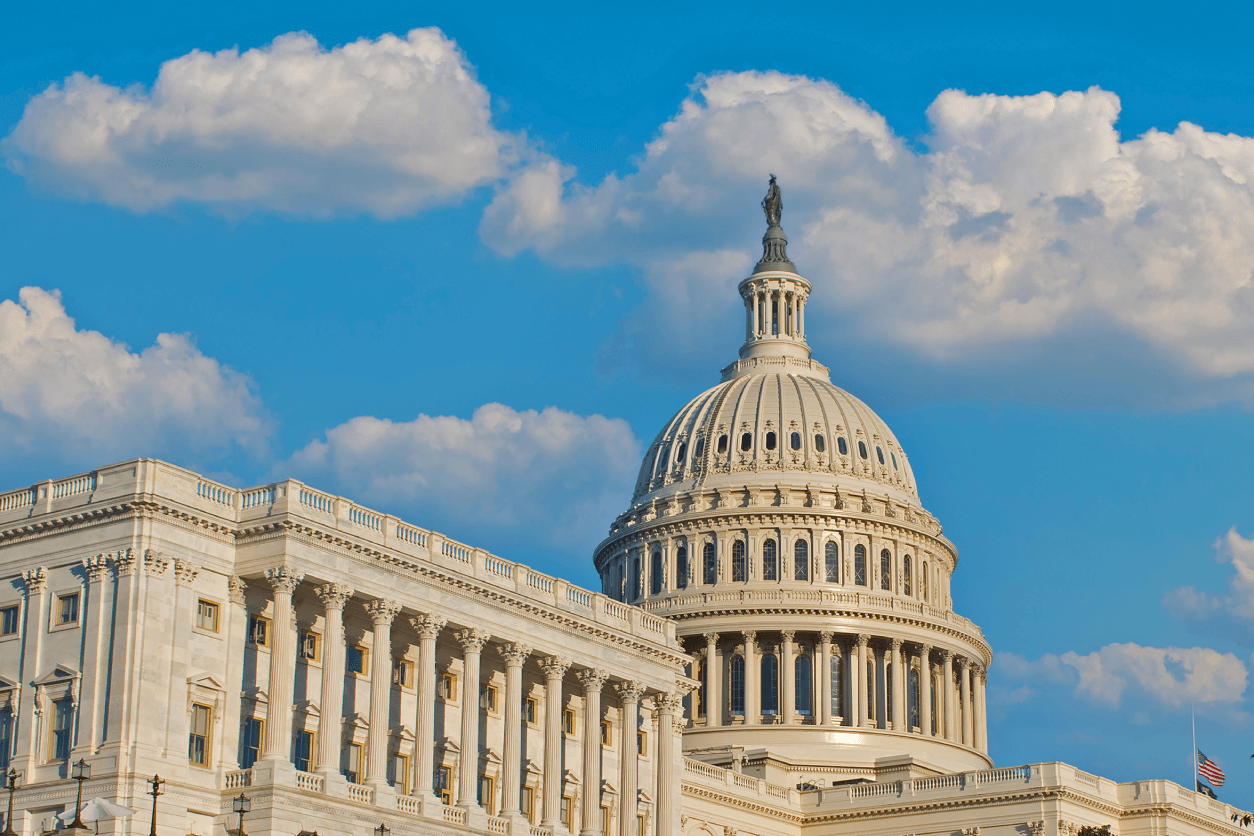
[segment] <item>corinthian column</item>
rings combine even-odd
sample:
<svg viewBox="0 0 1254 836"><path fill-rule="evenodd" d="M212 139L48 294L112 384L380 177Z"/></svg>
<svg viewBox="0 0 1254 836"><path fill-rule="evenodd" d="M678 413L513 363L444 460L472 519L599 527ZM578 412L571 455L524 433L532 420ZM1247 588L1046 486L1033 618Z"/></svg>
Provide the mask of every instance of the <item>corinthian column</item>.
<svg viewBox="0 0 1254 836"><path fill-rule="evenodd" d="M868 690L866 686L867 678L867 654L869 635L860 633L857 638L857 662L854 674L858 697L857 704L857 726L865 728L868 724Z"/></svg>
<svg viewBox="0 0 1254 836"><path fill-rule="evenodd" d="M579 836L600 836L602 831L600 815L601 783L601 738L600 734L601 706L601 690L608 676L604 671L592 669L579 671L576 678L583 691L584 703L583 780L582 828Z"/></svg>
<svg viewBox="0 0 1254 836"><path fill-rule="evenodd" d="M676 731L683 719L682 695L674 693L664 693L654 698L658 711L658 722L656 816L656 836L676 836L679 802L677 790L679 782L675 773L675 741Z"/></svg>
<svg viewBox="0 0 1254 836"><path fill-rule="evenodd" d="M959 674L960 696L962 711L962 737L961 742L969 746L974 746L973 729L973 717L970 682L971 674L971 661L965 657L959 657Z"/></svg>
<svg viewBox="0 0 1254 836"><path fill-rule="evenodd" d="M391 623L400 610L399 603L382 599L377 599L366 604L366 611L373 624L373 632L371 654L371 683L366 777L364 782L378 791L387 786L387 760L392 659L391 640Z"/></svg>
<svg viewBox="0 0 1254 836"><path fill-rule="evenodd" d="M720 692L720 678L722 667L720 661L717 644L720 634L716 632L707 632L702 635L706 640L705 681L705 705L706 727L711 728L721 726L723 704Z"/></svg>
<svg viewBox="0 0 1254 836"><path fill-rule="evenodd" d="M622 733L620 737L620 799L619 836L637 836L638 784L638 759L637 734L639 722L639 701L645 689L640 682L629 681L619 683L615 686L621 708L622 722Z"/></svg>
<svg viewBox="0 0 1254 836"><path fill-rule="evenodd" d="M341 751L345 652L343 640L342 611L354 591L346 585L327 582L316 590L319 599L324 606L324 623L319 727L316 744L315 771L326 779L338 775Z"/></svg>
<svg viewBox="0 0 1254 836"><path fill-rule="evenodd" d="M502 787L503 793L502 818L521 816L520 805L522 670L523 665L531 652L531 647L518 643L500 645L499 650L506 663L505 727L504 731L503 772Z"/></svg>
<svg viewBox="0 0 1254 836"><path fill-rule="evenodd" d="M933 736L932 715L932 671L930 658L932 649L931 645L923 644L920 651L920 682L921 690L920 723L922 735L929 737Z"/></svg>
<svg viewBox="0 0 1254 836"><path fill-rule="evenodd" d="M267 720L265 730L264 760L288 761L291 737L295 651L292 625L294 614L291 595L303 579L303 575L283 566L266 570L266 577L274 593L274 616L271 624L273 637L270 655Z"/></svg>
<svg viewBox="0 0 1254 836"><path fill-rule="evenodd" d="M760 724L760 691L758 683L759 677L755 639L756 631L744 631L744 645L743 649L744 663L743 690L744 716L744 725Z"/></svg>
<svg viewBox="0 0 1254 836"><path fill-rule="evenodd" d="M957 740L956 721L956 713L954 709L953 686L953 653L948 650L942 650L943 665L944 723L944 736L951 741Z"/></svg>
<svg viewBox="0 0 1254 836"><path fill-rule="evenodd" d="M560 808L562 782L561 765L562 743L562 680L571 663L557 656L545 657L540 667L545 675L545 696L546 702L543 795L543 817L541 826L555 828L562 827Z"/></svg>
<svg viewBox="0 0 1254 836"><path fill-rule="evenodd" d="M988 753L985 695L986 676L987 669L982 665L976 665L974 673L975 735L975 748L979 751Z"/></svg>
<svg viewBox="0 0 1254 836"><path fill-rule="evenodd" d="M891 643L891 657L893 697L891 709L893 730L909 733L911 729L906 708L908 702L905 691L905 683L907 679L904 674L903 661L901 650L903 642L901 638L892 638Z"/></svg>
<svg viewBox="0 0 1254 836"><path fill-rule="evenodd" d="M436 638L447 622L444 618L431 615L422 615L411 619L411 624L419 635L419 654L417 678L416 778L414 792L424 806L435 801L433 785L434 767L435 674Z"/></svg>
<svg viewBox="0 0 1254 836"><path fill-rule="evenodd" d="M458 807L479 809L477 789L479 750L479 706L481 649L490 637L488 632L473 627L454 634L463 647L463 678L459 783Z"/></svg>
<svg viewBox="0 0 1254 836"><path fill-rule="evenodd" d="M833 632L823 630L820 634L820 650L818 666L819 698L820 703L817 713L817 722L823 725L830 725L832 717L831 646Z"/></svg>
<svg viewBox="0 0 1254 836"><path fill-rule="evenodd" d="M793 640L796 632L792 630L781 631L782 641L781 661L783 688L781 712L783 721L787 726L795 723L796 717L795 698L795 665Z"/></svg>

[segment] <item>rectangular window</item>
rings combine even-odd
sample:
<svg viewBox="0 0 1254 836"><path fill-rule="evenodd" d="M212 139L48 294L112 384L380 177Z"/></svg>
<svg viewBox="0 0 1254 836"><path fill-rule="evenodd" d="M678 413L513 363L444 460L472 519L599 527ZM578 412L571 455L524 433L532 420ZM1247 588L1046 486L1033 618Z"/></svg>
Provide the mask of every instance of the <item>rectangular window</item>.
<svg viewBox="0 0 1254 836"><path fill-rule="evenodd" d="M403 688L411 688L413 685L413 666L411 662L403 659L398 659L395 663L393 673L393 681L396 686Z"/></svg>
<svg viewBox="0 0 1254 836"><path fill-rule="evenodd" d="M493 778L485 775L479 778L478 794L477 798L479 805L485 809L489 815L495 815L495 782Z"/></svg>
<svg viewBox="0 0 1254 836"><path fill-rule="evenodd" d="M257 647L269 647L269 619L259 616L250 616L249 620L248 633L249 641Z"/></svg>
<svg viewBox="0 0 1254 836"><path fill-rule="evenodd" d="M498 709L498 702L499 692L497 687L492 685L484 685L481 689L481 697L480 704L481 708L491 713L496 713Z"/></svg>
<svg viewBox="0 0 1254 836"><path fill-rule="evenodd" d="M79 616L79 593L72 593L58 596L55 611L55 626L76 623Z"/></svg>
<svg viewBox="0 0 1254 836"><path fill-rule="evenodd" d="M314 733L310 731L298 731L295 736L294 743L294 763L298 771L305 772L312 772L312 759L314 751Z"/></svg>
<svg viewBox="0 0 1254 836"><path fill-rule="evenodd" d="M438 683L437 692L438 696L447 701L453 701L457 699L457 678L456 674L446 672L442 674Z"/></svg>
<svg viewBox="0 0 1254 836"><path fill-rule="evenodd" d="M0 609L0 635L6 636L16 634L19 629L19 605L14 605Z"/></svg>
<svg viewBox="0 0 1254 836"><path fill-rule="evenodd" d="M210 707L198 704L192 704L191 721L189 740L189 762L196 765L203 766L209 766L209 747L212 716L212 711Z"/></svg>
<svg viewBox="0 0 1254 836"><path fill-rule="evenodd" d="M525 722L531 725L537 725L537 714L538 708L536 699L532 698L526 698L524 702L523 711Z"/></svg>
<svg viewBox="0 0 1254 836"><path fill-rule="evenodd" d="M568 831L573 831L573 819L574 805L572 796L563 796L560 803L560 817L562 822Z"/></svg>
<svg viewBox="0 0 1254 836"><path fill-rule="evenodd" d="M219 610L218 604L202 599L198 601L197 607L196 626L201 629L212 632L218 632Z"/></svg>
<svg viewBox="0 0 1254 836"><path fill-rule="evenodd" d="M641 756L648 756L647 742L647 734L643 731L637 731L637 744L638 754Z"/></svg>
<svg viewBox="0 0 1254 836"><path fill-rule="evenodd" d="M264 733L264 721L259 718L249 718L244 721L242 740L242 753L241 766L245 769L251 768L260 758Z"/></svg>
<svg viewBox="0 0 1254 836"><path fill-rule="evenodd" d="M66 760L70 757L71 739L71 733L73 722L73 704L71 699L67 698L53 702L53 708L51 746L50 760Z"/></svg>
<svg viewBox="0 0 1254 836"><path fill-rule="evenodd" d="M346 663L346 672L363 675L367 674L368 660L368 649L359 645L351 645L347 648Z"/></svg>
<svg viewBox="0 0 1254 836"><path fill-rule="evenodd" d="M535 795L534 788L529 786L523 786L521 793L520 808L522 813L532 825L535 823Z"/></svg>
<svg viewBox="0 0 1254 836"><path fill-rule="evenodd" d="M600 730L601 742L603 746L612 746L612 723L607 719L603 719L600 724Z"/></svg>
<svg viewBox="0 0 1254 836"><path fill-rule="evenodd" d="M562 722L564 734L569 737L574 737L576 732L576 714L574 709L565 709L563 712L563 718Z"/></svg>
<svg viewBox="0 0 1254 836"><path fill-rule="evenodd" d="M351 743L347 746L346 753L346 766L343 774L348 782L354 784L359 784L360 780L363 755L363 745L356 743Z"/></svg>
<svg viewBox="0 0 1254 836"><path fill-rule="evenodd" d="M0 712L0 772L9 767L12 748L13 714L11 709L7 708Z"/></svg>
<svg viewBox="0 0 1254 836"><path fill-rule="evenodd" d="M321 657L321 638L320 634L310 631L301 633L299 649L299 656L308 661L320 661Z"/></svg>
<svg viewBox="0 0 1254 836"><path fill-rule="evenodd" d="M390 783L397 789L399 794L408 794L410 790L410 774L409 759L407 755L397 754L393 759L392 769L393 773L390 777Z"/></svg>
<svg viewBox="0 0 1254 836"><path fill-rule="evenodd" d="M436 794L441 800L444 805L453 805L451 768L447 766L437 766L434 778L434 789Z"/></svg>

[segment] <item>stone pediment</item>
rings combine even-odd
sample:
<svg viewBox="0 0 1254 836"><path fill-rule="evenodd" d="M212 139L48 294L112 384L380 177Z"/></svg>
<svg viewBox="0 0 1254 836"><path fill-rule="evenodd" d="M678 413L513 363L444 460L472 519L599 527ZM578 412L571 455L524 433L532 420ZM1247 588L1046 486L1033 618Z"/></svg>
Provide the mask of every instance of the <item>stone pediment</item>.
<svg viewBox="0 0 1254 836"><path fill-rule="evenodd" d="M61 665L56 665L53 670L44 676L34 681L33 685L46 685L63 683L67 680L80 678L81 673L67 666Z"/></svg>

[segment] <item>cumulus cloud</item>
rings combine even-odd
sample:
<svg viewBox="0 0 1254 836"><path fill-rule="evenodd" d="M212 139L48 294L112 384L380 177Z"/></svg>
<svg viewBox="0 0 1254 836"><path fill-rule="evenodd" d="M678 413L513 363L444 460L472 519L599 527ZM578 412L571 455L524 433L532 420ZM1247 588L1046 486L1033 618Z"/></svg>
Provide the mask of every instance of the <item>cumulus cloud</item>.
<svg viewBox="0 0 1254 836"><path fill-rule="evenodd" d="M1181 620L1201 622L1216 618L1240 624L1248 631L1254 624L1254 539L1246 539L1234 527L1213 543L1217 562L1231 564L1233 571L1226 591L1218 595L1211 595L1190 585L1174 589L1165 594L1162 603L1167 613Z"/></svg>
<svg viewBox="0 0 1254 836"><path fill-rule="evenodd" d="M269 209L304 217L367 212L387 219L455 199L506 174L527 155L525 138L493 128L489 95L458 47L437 28L414 29L404 38L389 34L325 50L307 33L285 34L263 48L191 53L164 63L152 88L114 86L78 72L35 97L2 147L8 168L46 187L142 212L189 200L229 214Z"/></svg>
<svg viewBox="0 0 1254 836"><path fill-rule="evenodd" d="M818 341L885 345L938 366L954 366L1016 346L1075 340L1077 332L1099 332L1146 347L1193 379L1228 382L1228 391L1248 391L1254 368L1254 229L1247 221L1254 206L1254 138L1212 133L1188 123L1125 141L1115 128L1121 106L1116 95L1103 89L1019 97L943 92L926 111L932 127L923 151L901 140L877 112L829 82L774 72L742 72L703 77L627 175L612 174L596 185L579 184L572 169L551 165L544 174L512 179L484 215L480 233L496 249L507 254L529 247L559 263L590 264L622 259L639 266L650 295L635 321L648 324L664 314L689 323L687 330L725 356L729 350L706 324L734 316L740 305L735 295L702 296L707 277L673 269L687 254L753 250L764 223L755 208L769 171L780 175L794 260L815 285L807 325ZM634 340L636 353L650 369L675 363L666 342Z"/></svg>
<svg viewBox="0 0 1254 836"><path fill-rule="evenodd" d="M361 416L326 431L325 440L312 441L281 467L282 472L349 494L359 501L400 514L418 525L438 529L457 539L494 550L507 556L556 548L586 561L590 550L606 533L608 523L626 507L642 451L627 422L598 415L582 416L554 408L518 411L496 403L478 407L471 418L420 415L408 423Z"/></svg>
<svg viewBox="0 0 1254 836"><path fill-rule="evenodd" d="M1118 708L1128 692L1133 691L1140 698L1171 707L1178 707L1189 703L1237 706L1243 701L1248 673L1246 666L1237 656L1202 647L1184 648L1157 648L1128 643L1115 643L1084 655L1072 651L1062 654L1046 654L1036 661L1028 661L1015 654L1005 653L998 655L1002 673L1013 682L1044 683L1067 686L1077 696Z"/></svg>
<svg viewBox="0 0 1254 836"><path fill-rule="evenodd" d="M78 329L66 312L58 292L28 286L20 291L18 301L0 300L0 439L0 447L10 455L28 452L36 447L116 458L158 454L173 447L186 451L241 446L258 453L265 447L269 424L251 380L201 353L186 335L162 333L155 344L138 353L98 332Z"/></svg>

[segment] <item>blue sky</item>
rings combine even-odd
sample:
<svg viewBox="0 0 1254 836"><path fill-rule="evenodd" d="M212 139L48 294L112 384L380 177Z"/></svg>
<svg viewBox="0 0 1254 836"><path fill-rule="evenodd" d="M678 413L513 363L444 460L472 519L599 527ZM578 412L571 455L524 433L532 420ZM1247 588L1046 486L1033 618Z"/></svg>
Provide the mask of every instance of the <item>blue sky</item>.
<svg viewBox="0 0 1254 836"><path fill-rule="evenodd" d="M1221 799L1254 807L1254 737L1247 677L1254 660L1254 489L1250 485L1254 364L1254 213L1254 75L1245 38L1254 12L1244 5L993 4L633 6L623 12L577 5L221 4L211 12L165 5L18 7L5 20L0 78L0 478L10 487L138 455L156 455L242 485L291 475L591 586L590 550L628 498L642 446L686 399L712 384L740 342L735 285L755 259L766 172L780 175L793 260L816 283L807 330L834 380L882 413L912 458L923 500L961 550L955 606L982 625L999 655L990 675L991 751L1000 765L1059 758L1119 780L1160 777L1188 782L1189 704L1196 705L1200 746L1229 773Z"/></svg>

